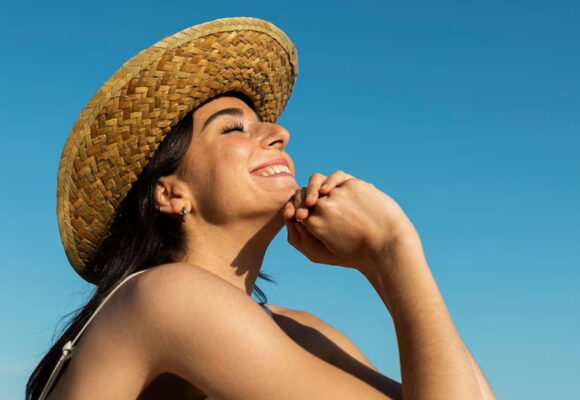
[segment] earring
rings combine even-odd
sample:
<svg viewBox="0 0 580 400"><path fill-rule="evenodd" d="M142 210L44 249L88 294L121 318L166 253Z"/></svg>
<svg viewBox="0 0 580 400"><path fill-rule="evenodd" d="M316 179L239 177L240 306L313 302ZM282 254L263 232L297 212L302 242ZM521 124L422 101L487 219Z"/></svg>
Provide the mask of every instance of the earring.
<svg viewBox="0 0 580 400"><path fill-rule="evenodd" d="M186 207L184 207L183 206L181 215L182 217L182 222L185 222L185 220L187 212Z"/></svg>

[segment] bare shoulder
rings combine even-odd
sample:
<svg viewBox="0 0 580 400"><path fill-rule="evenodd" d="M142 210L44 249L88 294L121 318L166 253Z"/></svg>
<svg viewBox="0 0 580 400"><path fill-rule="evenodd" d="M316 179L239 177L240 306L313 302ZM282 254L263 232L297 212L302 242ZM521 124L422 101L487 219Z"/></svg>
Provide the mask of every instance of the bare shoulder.
<svg viewBox="0 0 580 400"><path fill-rule="evenodd" d="M205 310L210 310L214 313L223 314L236 305L259 308L245 292L202 268L190 264L178 263L171 263L158 266L150 269L136 279L132 291L133 305L141 316L146 319L145 323L157 326L164 326L169 323L171 318L183 318L187 316L202 318L206 314ZM180 325L188 321L172 321Z"/></svg>
<svg viewBox="0 0 580 400"><path fill-rule="evenodd" d="M175 262L152 267L136 278L135 281L139 283L137 289L156 290L154 291L168 289L168 285L170 285L169 289L174 289L182 286L187 287L193 283L197 282L201 282L201 286L207 283L212 284L224 284L233 288L234 286L220 278L200 267L190 264Z"/></svg>
<svg viewBox="0 0 580 400"><path fill-rule="evenodd" d="M194 265L182 263L171 263L162 265L152 268L136 278L133 290L136 306L150 311L161 310L166 311L167 302L175 302L179 300L187 300L186 304L178 302L171 305L191 310L199 306L203 306L211 303L217 306L224 305L232 301L250 302L250 297L244 292L230 283L202 268ZM164 313L156 317L163 318Z"/></svg>
<svg viewBox="0 0 580 400"><path fill-rule="evenodd" d="M203 300L203 287L219 285L217 276L213 280L210 274L195 267L187 269L179 265L165 265L151 269L131 278L116 289L95 315L76 345L71 361L53 389L52 398L88 398L94 396L101 398L137 398L141 388L156 377L161 371L156 371L152 362L153 357L160 348L160 325L171 326L171 319L175 319L175 312L168 312L168 305L178 313L184 314L183 310L179 310L179 299L186 299L190 302L198 298L200 304ZM194 291L185 297L186 287L194 287Z"/></svg>

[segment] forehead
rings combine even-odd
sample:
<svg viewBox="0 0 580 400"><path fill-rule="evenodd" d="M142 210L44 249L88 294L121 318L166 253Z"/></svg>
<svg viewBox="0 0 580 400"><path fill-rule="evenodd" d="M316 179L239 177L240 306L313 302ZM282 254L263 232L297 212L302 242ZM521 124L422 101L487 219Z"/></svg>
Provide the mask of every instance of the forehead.
<svg viewBox="0 0 580 400"><path fill-rule="evenodd" d="M219 97L212 100L200 107L193 113L194 127L201 127L210 116L223 109L230 108L239 108L246 114L254 115L254 112L247 103L237 97L224 96L223 97Z"/></svg>

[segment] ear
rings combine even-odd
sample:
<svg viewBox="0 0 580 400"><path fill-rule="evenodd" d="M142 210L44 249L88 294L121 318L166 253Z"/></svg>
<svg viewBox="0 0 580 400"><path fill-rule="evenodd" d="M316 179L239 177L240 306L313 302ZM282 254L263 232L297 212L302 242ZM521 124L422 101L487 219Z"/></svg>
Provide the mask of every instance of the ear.
<svg viewBox="0 0 580 400"><path fill-rule="evenodd" d="M193 209L193 201L191 193L185 182L181 180L175 175L167 175L159 178L156 188L156 207L162 212L169 214L176 214L181 215L184 207L186 208L187 213L191 213Z"/></svg>

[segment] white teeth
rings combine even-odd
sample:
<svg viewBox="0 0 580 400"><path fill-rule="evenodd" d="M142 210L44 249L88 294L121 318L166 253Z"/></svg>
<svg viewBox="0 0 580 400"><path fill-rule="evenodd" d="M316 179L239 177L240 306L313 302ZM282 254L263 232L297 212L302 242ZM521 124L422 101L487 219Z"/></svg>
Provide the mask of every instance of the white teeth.
<svg viewBox="0 0 580 400"><path fill-rule="evenodd" d="M275 166L268 167L262 172L262 176L269 176L282 172L290 173L290 171L288 167L284 165L273 165Z"/></svg>

